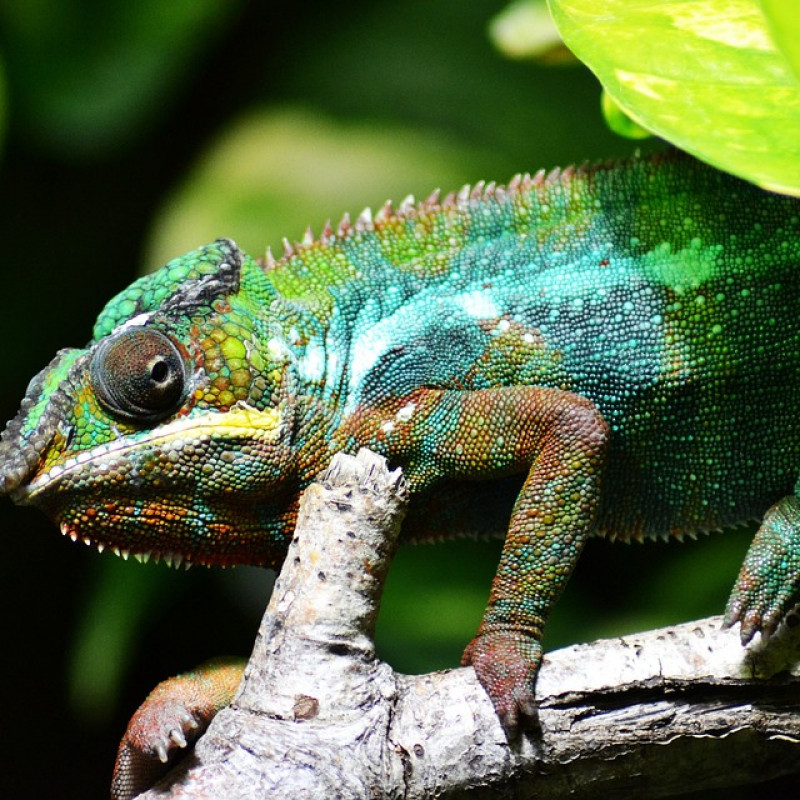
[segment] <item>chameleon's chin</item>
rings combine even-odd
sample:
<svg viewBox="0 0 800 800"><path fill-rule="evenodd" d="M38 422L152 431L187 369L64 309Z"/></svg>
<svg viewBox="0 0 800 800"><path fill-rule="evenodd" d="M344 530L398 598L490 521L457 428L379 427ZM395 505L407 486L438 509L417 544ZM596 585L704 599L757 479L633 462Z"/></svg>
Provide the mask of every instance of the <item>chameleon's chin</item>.
<svg viewBox="0 0 800 800"><path fill-rule="evenodd" d="M63 535L97 548L99 552L109 551L126 559L132 556L141 562L162 561L171 566L198 564L209 566L245 564L267 566L275 566L275 555L262 536L248 525L222 522L218 513L214 522L186 505L162 499L122 499L106 498L90 504L79 504L49 501L40 497L35 503L57 523Z"/></svg>
<svg viewBox="0 0 800 800"><path fill-rule="evenodd" d="M191 559L183 553L155 550L141 552L128 548L106 543L113 540L113 536L109 537L106 532L103 532L103 541L94 539L78 526L63 521L58 524L62 534L69 537L73 542L81 541L88 546L94 546L100 554L107 550L126 560L131 556L141 563L147 563L152 560L156 563L163 560L168 566L175 567L183 566L186 570L196 562L211 567L215 562L199 559L196 555Z"/></svg>

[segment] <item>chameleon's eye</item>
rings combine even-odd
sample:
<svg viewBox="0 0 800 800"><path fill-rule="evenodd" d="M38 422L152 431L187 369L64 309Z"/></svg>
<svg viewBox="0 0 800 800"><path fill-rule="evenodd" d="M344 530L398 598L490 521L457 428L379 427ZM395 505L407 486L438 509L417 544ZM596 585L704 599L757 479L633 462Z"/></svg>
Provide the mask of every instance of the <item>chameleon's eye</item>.
<svg viewBox="0 0 800 800"><path fill-rule="evenodd" d="M94 355L90 369L91 382L100 404L117 417L136 422L152 422L166 417L177 408L185 397L187 382L185 361L170 338L158 330L142 327L134 327L108 339L101 344Z"/></svg>

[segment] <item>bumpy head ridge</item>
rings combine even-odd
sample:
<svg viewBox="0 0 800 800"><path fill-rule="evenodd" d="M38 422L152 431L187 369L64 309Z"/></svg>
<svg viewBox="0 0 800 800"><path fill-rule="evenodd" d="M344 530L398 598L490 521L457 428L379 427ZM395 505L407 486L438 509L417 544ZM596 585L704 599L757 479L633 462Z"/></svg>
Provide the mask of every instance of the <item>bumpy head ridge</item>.
<svg viewBox="0 0 800 800"><path fill-rule="evenodd" d="M0 436L0 493L11 493L27 481L38 465L42 454L50 445L58 433L72 401L69 390L72 376L83 368L85 358L80 358L80 350L66 349L60 351L47 367L31 380L17 415L7 426Z"/></svg>

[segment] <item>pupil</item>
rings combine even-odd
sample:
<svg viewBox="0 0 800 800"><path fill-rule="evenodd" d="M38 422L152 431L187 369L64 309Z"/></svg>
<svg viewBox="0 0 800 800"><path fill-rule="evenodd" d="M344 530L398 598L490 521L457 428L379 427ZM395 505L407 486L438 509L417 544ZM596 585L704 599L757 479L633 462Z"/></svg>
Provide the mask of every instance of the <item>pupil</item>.
<svg viewBox="0 0 800 800"><path fill-rule="evenodd" d="M169 370L167 364L163 361L159 360L152 366L151 373L151 378L157 383L163 383L168 378Z"/></svg>

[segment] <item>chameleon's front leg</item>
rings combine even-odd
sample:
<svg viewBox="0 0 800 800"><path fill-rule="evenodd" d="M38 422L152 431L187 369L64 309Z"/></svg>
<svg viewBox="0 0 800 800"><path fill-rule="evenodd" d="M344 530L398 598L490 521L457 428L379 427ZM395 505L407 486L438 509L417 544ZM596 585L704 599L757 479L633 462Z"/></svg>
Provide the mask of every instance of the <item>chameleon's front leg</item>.
<svg viewBox="0 0 800 800"><path fill-rule="evenodd" d="M217 712L229 704L241 680L245 662L241 659L213 659L192 671L161 682L149 695L130 720L119 747L112 779L111 800L128 800L149 788L163 776L174 763L174 756L203 733Z"/></svg>
<svg viewBox="0 0 800 800"><path fill-rule="evenodd" d="M508 387L473 391L424 390L360 417L356 426L360 443L379 450L403 465L413 488L423 488L442 478L483 480L527 471L526 480L516 502L485 615L477 635L464 653L463 664L472 664L508 732L513 735L522 721L535 713L533 687L541 658L541 638L548 614L561 593L595 522L609 428L594 405L584 398L565 391L530 387Z"/></svg>
<svg viewBox="0 0 800 800"><path fill-rule="evenodd" d="M568 395L561 399L559 413L550 417L539 439L533 462L513 510L498 569L493 581L488 605L478 633L464 653L462 664L473 664L480 680L492 699L505 728L513 735L521 724L529 723L535 712L533 686L541 661L544 625L554 604L561 595L594 524L600 496L600 484L607 439L607 425L593 406L582 398Z"/></svg>

